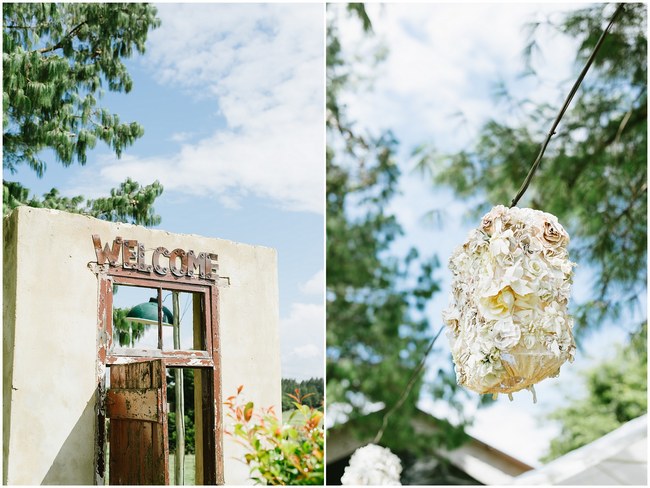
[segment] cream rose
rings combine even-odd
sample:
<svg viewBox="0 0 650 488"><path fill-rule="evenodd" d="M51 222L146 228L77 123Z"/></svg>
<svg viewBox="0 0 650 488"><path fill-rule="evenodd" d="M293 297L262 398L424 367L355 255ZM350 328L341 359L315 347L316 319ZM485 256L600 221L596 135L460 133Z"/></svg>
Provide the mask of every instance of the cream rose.
<svg viewBox="0 0 650 488"><path fill-rule="evenodd" d="M506 318L512 315L515 304L516 297L514 292L511 287L507 286L493 295L486 296L480 298L479 306L478 309L482 316L490 320L497 320Z"/></svg>
<svg viewBox="0 0 650 488"><path fill-rule="evenodd" d="M443 311L443 321L446 325L450 327L451 330L456 336L460 328L459 327L460 314L457 308L452 307Z"/></svg>
<svg viewBox="0 0 650 488"><path fill-rule="evenodd" d="M543 243L552 247L555 247L568 244L568 236L560 224L549 220L545 220L542 235L543 239Z"/></svg>

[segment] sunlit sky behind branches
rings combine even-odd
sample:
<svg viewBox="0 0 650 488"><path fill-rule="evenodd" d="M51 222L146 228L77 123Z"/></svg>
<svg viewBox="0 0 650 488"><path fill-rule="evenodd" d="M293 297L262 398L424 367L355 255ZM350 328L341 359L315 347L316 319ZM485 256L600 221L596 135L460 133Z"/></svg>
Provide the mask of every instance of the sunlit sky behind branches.
<svg viewBox="0 0 650 488"><path fill-rule="evenodd" d="M538 77L524 77L525 66L523 51L528 41L527 23L534 21L560 21L563 12L585 7L586 3L479 3L370 4L366 7L373 24L374 35L364 39L359 21L346 15L339 4L329 14L338 14L342 44L348 59L365 81L358 82L357 89L343 96L340 101L347 105L349 118L375 134L386 129L391 129L400 143L398 155L402 172L401 193L390 206L405 230L405 237L394 246L394 253L405 253L410 246L415 246L422 256L437 254L442 265L437 275L443 287L426 310L434 333L442 325L441 312L446 307L450 291L450 277L446 265L452 250L461 243L476 223L466 216L480 199L460 201L448 190L433 187L413 170L415 162L410 155L416 146L425 143L433 145L438 153L452 153L471 146L482 124L490 118L507 121L516 116L509 105L495 96L503 83L515 98L527 98L536 103L547 102L559 109L581 67L573 65L577 42L541 26L537 38L539 48L532 58ZM546 380L536 387L539 402L534 406L530 393L524 391L514 395L514 403L502 395L493 407L476 411L476 394L467 395L466 412L477 416L468 433L532 465L539 465L538 458L546 453L551 438L559 432L559 425L544 420L542 415L567 402L567 396L581 391L577 372L615 352L615 344L626 342L631 326L607 324L602 328L587 335L573 364L565 365L559 378ZM427 379L434 381L438 367L451 367L447 339L442 335L427 365ZM573 294L575 299L582 300L590 296L593 272L583 264L576 272ZM444 402L436 401L423 392L419 406L432 414L454 420L458 415ZM387 58L375 70L368 68L368 55L376 45L383 45L388 51ZM440 225L431 225L424 216L431 210L440 210ZM644 295L634 318L646 317L646 299ZM530 128L538 135L541 143L549 127ZM519 206L528 204L525 196Z"/></svg>

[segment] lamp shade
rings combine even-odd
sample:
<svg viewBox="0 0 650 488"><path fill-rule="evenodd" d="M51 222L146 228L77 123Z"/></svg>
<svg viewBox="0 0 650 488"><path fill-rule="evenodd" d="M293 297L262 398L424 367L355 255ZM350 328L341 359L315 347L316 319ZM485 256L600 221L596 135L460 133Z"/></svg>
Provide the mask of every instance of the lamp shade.
<svg viewBox="0 0 650 488"><path fill-rule="evenodd" d="M158 325L158 304L156 298L150 298L149 302L142 303L132 308L127 314L126 319L132 322L150 325ZM173 326L173 314L164 305L162 308L162 325Z"/></svg>

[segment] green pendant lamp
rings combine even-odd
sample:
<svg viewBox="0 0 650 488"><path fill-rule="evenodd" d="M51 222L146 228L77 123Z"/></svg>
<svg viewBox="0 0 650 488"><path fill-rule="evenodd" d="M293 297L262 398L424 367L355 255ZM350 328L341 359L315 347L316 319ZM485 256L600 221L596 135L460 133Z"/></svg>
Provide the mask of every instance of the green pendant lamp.
<svg viewBox="0 0 650 488"><path fill-rule="evenodd" d="M127 314L126 319L132 322L148 325L158 325L158 303L157 298L150 298L149 302L142 303L132 308ZM169 309L164 306L162 308L162 326L173 326L173 316Z"/></svg>

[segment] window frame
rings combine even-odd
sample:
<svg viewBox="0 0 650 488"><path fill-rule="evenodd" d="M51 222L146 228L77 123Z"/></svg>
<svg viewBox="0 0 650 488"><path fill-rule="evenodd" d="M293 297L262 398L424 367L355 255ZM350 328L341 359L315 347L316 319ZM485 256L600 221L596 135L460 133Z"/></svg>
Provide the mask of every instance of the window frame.
<svg viewBox="0 0 650 488"><path fill-rule="evenodd" d="M112 365L162 359L166 367L194 368L201 371L202 399L204 416L203 427L203 484L224 484L223 443L223 413L221 383L221 360L219 334L219 293L217 281L196 277L167 275L163 276L145 275L141 272L120 267L102 266L98 273L99 287L97 358L98 362L97 375L98 386L97 393L98 398L96 438L95 475L96 484L103 484L107 468L105 460L106 431L105 427L106 369ZM161 350L122 348L113 349L113 284L157 289L160 301L162 289L202 294L202 335L206 350ZM214 422L206 422L205 418L214 418Z"/></svg>

